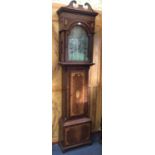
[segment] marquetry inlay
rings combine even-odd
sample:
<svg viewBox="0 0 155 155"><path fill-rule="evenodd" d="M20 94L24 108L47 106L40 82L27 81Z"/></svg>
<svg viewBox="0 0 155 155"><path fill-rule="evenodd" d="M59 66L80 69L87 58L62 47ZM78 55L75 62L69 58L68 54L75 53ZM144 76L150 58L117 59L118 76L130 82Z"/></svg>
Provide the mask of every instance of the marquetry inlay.
<svg viewBox="0 0 155 155"><path fill-rule="evenodd" d="M80 115L84 113L84 106L85 102L87 102L86 84L86 80L85 76L86 76L84 71L74 71L72 72L71 73L71 78L70 83L71 87L70 100L70 104L71 108L70 110L71 116L73 116Z"/></svg>

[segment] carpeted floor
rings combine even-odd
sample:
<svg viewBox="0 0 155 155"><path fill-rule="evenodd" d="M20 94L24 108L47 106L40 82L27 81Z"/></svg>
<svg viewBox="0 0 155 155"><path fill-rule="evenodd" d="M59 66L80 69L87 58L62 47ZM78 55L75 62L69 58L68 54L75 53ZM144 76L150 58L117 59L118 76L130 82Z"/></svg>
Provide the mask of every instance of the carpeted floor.
<svg viewBox="0 0 155 155"><path fill-rule="evenodd" d="M92 145L88 145L73 149L70 150L64 153L63 154L58 144L54 144L52 147L52 155L102 155L102 144L99 143L99 139L98 136L96 136L92 138L93 141Z"/></svg>

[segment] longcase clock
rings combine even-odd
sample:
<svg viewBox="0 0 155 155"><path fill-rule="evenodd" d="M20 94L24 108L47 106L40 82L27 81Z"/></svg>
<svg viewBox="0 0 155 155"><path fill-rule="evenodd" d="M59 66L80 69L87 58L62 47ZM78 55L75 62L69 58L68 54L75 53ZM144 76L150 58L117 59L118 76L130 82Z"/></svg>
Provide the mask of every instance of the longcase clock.
<svg viewBox="0 0 155 155"><path fill-rule="evenodd" d="M90 135L91 131L91 120L89 114L89 97L90 99L88 86L89 76L89 69L92 64L93 66L93 42L95 23L95 18L98 13L94 11L91 7L89 3L85 3L85 5L78 5L76 1L71 1L69 5L65 7L61 7L57 12L59 19L59 63L62 67L62 115L60 119L59 126L60 128L59 133L59 137L60 145L63 151L65 151L68 149L87 144L91 144L91 139Z"/></svg>

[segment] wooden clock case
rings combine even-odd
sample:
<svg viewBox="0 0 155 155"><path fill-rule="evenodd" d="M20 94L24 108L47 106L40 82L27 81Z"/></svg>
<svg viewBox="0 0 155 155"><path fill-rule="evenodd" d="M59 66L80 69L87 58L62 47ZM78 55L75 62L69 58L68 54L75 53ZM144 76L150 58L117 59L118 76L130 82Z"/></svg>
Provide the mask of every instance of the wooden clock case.
<svg viewBox="0 0 155 155"><path fill-rule="evenodd" d="M89 116L89 90L88 86L89 76L89 69L92 64L93 66L93 42L95 23L95 18L98 13L94 11L88 3L84 5L87 9L84 8L83 5L74 6L77 5L76 1L71 1L69 5L65 7L61 7L57 12L59 19L59 63L62 67L62 115L60 119L59 130L59 143L63 152L71 148L72 148L86 144L91 144L91 139L90 135L91 131L91 120ZM86 33L88 37L87 59L83 60L70 60L69 57L68 40L71 30L76 26L81 27Z"/></svg>

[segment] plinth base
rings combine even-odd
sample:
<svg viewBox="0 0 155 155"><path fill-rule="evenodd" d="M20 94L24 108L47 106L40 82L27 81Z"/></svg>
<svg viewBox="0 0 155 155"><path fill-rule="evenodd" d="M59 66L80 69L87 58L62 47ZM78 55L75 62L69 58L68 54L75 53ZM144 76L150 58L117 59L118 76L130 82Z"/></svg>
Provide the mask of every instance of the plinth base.
<svg viewBox="0 0 155 155"><path fill-rule="evenodd" d="M61 148L63 152L67 151L69 149L77 147L88 144L91 144L90 136L91 126L91 122L90 118L79 118L77 119L64 121L60 121L60 143L59 143Z"/></svg>

